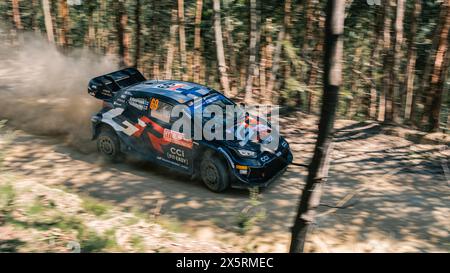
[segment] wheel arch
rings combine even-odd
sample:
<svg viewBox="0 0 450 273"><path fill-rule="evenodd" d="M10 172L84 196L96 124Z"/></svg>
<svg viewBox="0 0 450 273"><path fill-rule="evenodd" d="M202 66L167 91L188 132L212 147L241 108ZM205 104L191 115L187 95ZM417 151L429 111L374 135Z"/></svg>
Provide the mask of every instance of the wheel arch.
<svg viewBox="0 0 450 273"><path fill-rule="evenodd" d="M224 149L220 147L216 147L208 145L208 146L202 148L197 155L197 158L199 158L194 165L194 168L198 171L200 167L201 159L203 159L205 155L206 156L210 156L215 157L222 161L229 169L229 170L233 170L234 168L234 164L231 158L228 154Z"/></svg>
<svg viewBox="0 0 450 273"><path fill-rule="evenodd" d="M103 129L110 130L118 135L117 134L113 127L110 125L104 122L101 121L94 124L93 125L92 140L96 140L100 133Z"/></svg>

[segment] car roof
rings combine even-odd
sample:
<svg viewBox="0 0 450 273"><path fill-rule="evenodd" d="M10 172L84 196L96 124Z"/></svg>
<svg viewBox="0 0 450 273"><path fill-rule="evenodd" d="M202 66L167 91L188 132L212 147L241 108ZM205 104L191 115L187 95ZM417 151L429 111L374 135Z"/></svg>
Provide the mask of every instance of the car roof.
<svg viewBox="0 0 450 273"><path fill-rule="evenodd" d="M188 82L172 80L148 80L135 85L129 87L127 90L131 91L148 93L150 95L157 95L162 96L173 99L179 103L185 103L194 99L198 97L202 97L216 91L208 87L199 84Z"/></svg>

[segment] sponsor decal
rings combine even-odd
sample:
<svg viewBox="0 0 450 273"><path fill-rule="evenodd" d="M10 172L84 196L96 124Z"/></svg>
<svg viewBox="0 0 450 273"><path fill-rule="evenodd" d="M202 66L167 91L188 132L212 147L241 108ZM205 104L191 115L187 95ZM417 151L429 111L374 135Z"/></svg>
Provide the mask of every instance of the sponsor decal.
<svg viewBox="0 0 450 273"><path fill-rule="evenodd" d="M270 157L266 155L264 156L260 159L262 163L263 162L264 163L270 160Z"/></svg>
<svg viewBox="0 0 450 273"><path fill-rule="evenodd" d="M112 93L108 90L104 89L103 88L100 92L101 95L106 95L104 96L112 97Z"/></svg>
<svg viewBox="0 0 450 273"><path fill-rule="evenodd" d="M149 104L149 103L146 99L142 98L129 98L128 103L130 105L141 111L143 111L148 110Z"/></svg>
<svg viewBox="0 0 450 273"><path fill-rule="evenodd" d="M169 129L164 129L163 138L165 140L178 145L191 149L192 147L192 139L189 139L185 138L184 134L179 132L173 131Z"/></svg>
<svg viewBox="0 0 450 273"><path fill-rule="evenodd" d="M171 147L167 153L167 158L171 160L175 161L184 165L189 165L189 162L187 158L185 158L185 151L182 149L174 147Z"/></svg>
<svg viewBox="0 0 450 273"><path fill-rule="evenodd" d="M160 156L159 156L155 159L162 161L176 166L187 170L189 169L189 166L179 164L179 163L172 161L169 160Z"/></svg>

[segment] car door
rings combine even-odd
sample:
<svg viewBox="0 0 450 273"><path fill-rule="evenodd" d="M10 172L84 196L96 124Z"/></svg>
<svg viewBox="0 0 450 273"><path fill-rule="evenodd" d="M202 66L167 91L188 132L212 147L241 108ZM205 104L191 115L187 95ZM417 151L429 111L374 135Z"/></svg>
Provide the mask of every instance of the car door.
<svg viewBox="0 0 450 273"><path fill-rule="evenodd" d="M138 153L139 156L146 158L148 155L150 143L147 138L145 134L146 125L146 117L149 110L150 102L145 94L142 94L138 92L128 92L124 99L126 103L123 107L124 111L122 115L126 120L122 123L126 128L125 132L127 136L125 139L128 146L128 151L132 150Z"/></svg>
<svg viewBox="0 0 450 273"><path fill-rule="evenodd" d="M152 148L152 152L156 155L156 159L162 164L187 173L192 173L193 169L193 143L192 139L185 137L183 133L172 130L172 124L174 120L171 117L171 113L174 105L164 98L154 96L148 98L150 103L148 115L148 129L147 134Z"/></svg>

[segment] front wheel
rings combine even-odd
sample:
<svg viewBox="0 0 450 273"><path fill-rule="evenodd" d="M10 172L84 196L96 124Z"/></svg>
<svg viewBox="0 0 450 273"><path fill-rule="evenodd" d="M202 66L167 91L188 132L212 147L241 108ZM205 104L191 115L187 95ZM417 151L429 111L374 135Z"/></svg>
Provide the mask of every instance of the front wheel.
<svg viewBox="0 0 450 273"><path fill-rule="evenodd" d="M210 190L217 193L222 192L229 188L230 184L230 181L227 168L225 164L218 158L215 158L211 156L206 156L201 163L200 170L201 178L206 187Z"/></svg>

